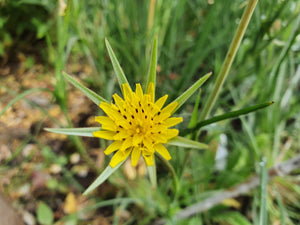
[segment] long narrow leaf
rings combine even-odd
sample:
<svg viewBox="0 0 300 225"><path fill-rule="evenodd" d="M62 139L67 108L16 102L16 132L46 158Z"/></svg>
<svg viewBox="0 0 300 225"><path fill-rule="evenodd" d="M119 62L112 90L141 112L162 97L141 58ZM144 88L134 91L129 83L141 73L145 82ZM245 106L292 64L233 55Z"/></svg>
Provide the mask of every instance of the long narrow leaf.
<svg viewBox="0 0 300 225"><path fill-rule="evenodd" d="M259 224L262 225L268 224L267 223L267 193L268 175L267 162L267 158L264 157L260 163L260 220Z"/></svg>
<svg viewBox="0 0 300 225"><path fill-rule="evenodd" d="M199 107L201 96L201 90L200 88L195 102L195 103L191 118L189 123L188 127L191 128L195 126L196 126L197 122L198 113L199 109Z"/></svg>
<svg viewBox="0 0 300 225"><path fill-rule="evenodd" d="M94 137L93 134L93 132L101 130L100 129L100 127L89 127L85 128L45 128L45 130L50 132L69 135L81 136L90 137Z"/></svg>
<svg viewBox="0 0 300 225"><path fill-rule="evenodd" d="M105 43L111 60L113 67L114 70L116 74L121 90L122 90L122 84L128 83L127 79L117 59L107 39L105 39Z"/></svg>
<svg viewBox="0 0 300 225"><path fill-rule="evenodd" d="M174 112L182 106L190 97L197 89L201 87L204 82L210 77L212 73L210 72L202 77L194 84L187 90L176 99L173 101L175 102L179 103L178 104L174 111Z"/></svg>
<svg viewBox="0 0 300 225"><path fill-rule="evenodd" d="M151 82L154 84L154 88L156 85L156 75L157 57L157 46L158 38L156 34L154 41L151 54L151 59L150 63L149 68L147 79L145 90L146 91L148 87Z"/></svg>
<svg viewBox="0 0 300 225"><path fill-rule="evenodd" d="M67 72L62 71L63 76L71 83L82 92L91 100L96 104L99 105L102 101L106 102L110 102L109 101L97 94L93 91L89 89L77 81L72 77L66 73Z"/></svg>
<svg viewBox="0 0 300 225"><path fill-rule="evenodd" d="M199 108L201 96L201 88L200 88L196 99L193 111L191 117L188 127L188 128L192 128L196 126L197 122ZM187 136L188 139L194 140L196 137L196 133L195 133L192 135Z"/></svg>
<svg viewBox="0 0 300 225"><path fill-rule="evenodd" d="M190 148L203 149L207 149L208 147L207 145L202 143L191 140L183 137L178 136L168 141L167 144L181 147Z"/></svg>
<svg viewBox="0 0 300 225"><path fill-rule="evenodd" d="M112 168L112 167L108 165L105 169L98 177L86 190L83 194L84 195L86 195L92 191L100 185L105 181L106 181L109 176L113 173L124 163L126 159L123 162L119 163L116 167Z"/></svg>
<svg viewBox="0 0 300 225"><path fill-rule="evenodd" d="M187 129L182 132L181 133L182 136L184 136L197 130L204 126L220 121L227 119L233 118L250 113L266 107L271 105L275 102L272 101L271 102L267 102L265 103L259 104L241 109L236 111L229 112L219 116L213 117L213 118L202 121L199 122L195 127Z"/></svg>

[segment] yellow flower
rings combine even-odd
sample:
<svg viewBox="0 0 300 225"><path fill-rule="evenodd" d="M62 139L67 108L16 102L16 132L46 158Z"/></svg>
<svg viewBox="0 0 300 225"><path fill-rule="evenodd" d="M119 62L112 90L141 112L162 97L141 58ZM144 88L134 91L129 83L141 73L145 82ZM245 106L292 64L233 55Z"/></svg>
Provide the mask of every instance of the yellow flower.
<svg viewBox="0 0 300 225"><path fill-rule="evenodd" d="M157 36L154 41L146 84L146 89L144 94L140 84L136 84L136 90L133 92L121 67L108 41L105 42L115 72L121 89L123 93L123 99L115 93L113 96L113 103L109 101L83 85L65 72L62 73L66 79L81 91L104 111L107 116L96 116L95 120L101 124L101 128L97 127L69 128L48 128L45 130L57 133L90 137L99 137L113 142L106 148L105 153L107 155L114 153L110 163L93 183L87 189L83 194L88 194L107 179L112 173L116 171L131 153L131 162L132 166L136 166L139 159L142 155L148 167L149 175L153 187L156 187L156 173L155 160L154 156L157 151L160 157L165 164L172 158L164 145L166 144L188 148L207 149L207 145L191 140L187 138L178 136L179 131L172 127L183 121L181 117L171 117L172 114L181 107L194 92L210 77L211 73L209 73L199 79L189 88L172 102L163 108L168 96L166 95L155 101L156 66L157 54Z"/></svg>
<svg viewBox="0 0 300 225"><path fill-rule="evenodd" d="M133 92L127 82L122 87L124 100L116 94L113 95L114 103L101 102L100 107L106 114L108 116L98 116L94 119L102 125L101 130L92 134L96 137L114 141L106 149L104 153L108 155L116 151L110 162L110 167L115 167L124 160L131 154L131 162L132 166L136 166L141 155L142 155L147 165L151 167L154 163L154 155L156 151L158 153L167 160L172 159L168 151L164 145L171 139L177 136L179 132L177 129L169 129L182 121L181 117L170 117L178 104L177 102L173 102L164 108L162 108L165 103L168 96L166 95L155 101L154 90L154 84L150 83L147 89L147 93L144 94L140 84L136 84L136 90Z"/></svg>

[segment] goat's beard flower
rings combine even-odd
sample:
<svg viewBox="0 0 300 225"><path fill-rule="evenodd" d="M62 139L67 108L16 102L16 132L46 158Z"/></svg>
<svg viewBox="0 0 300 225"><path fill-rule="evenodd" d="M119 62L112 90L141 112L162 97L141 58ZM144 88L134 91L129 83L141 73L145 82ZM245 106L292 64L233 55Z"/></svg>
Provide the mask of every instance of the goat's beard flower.
<svg viewBox="0 0 300 225"><path fill-rule="evenodd" d="M136 89L134 93L126 82L122 86L124 100L116 94L113 95L114 103L101 102L100 107L106 114L108 116L96 116L94 119L102 125L101 130L93 133L95 137L101 138L114 141L105 149L104 153L108 155L116 151L110 162L110 166L114 167L126 159L131 153L131 162L132 166L136 166L141 155L142 155L147 165L151 167L154 163L154 155L156 151L158 153L167 160L172 159L168 151L164 145L171 139L177 136L179 132L177 129L169 129L182 121L182 117L170 117L178 104L177 102L173 102L164 108L162 108L166 101L168 96L166 95L155 101L154 88L154 84L150 83L145 94L143 93L140 83L136 84Z"/></svg>

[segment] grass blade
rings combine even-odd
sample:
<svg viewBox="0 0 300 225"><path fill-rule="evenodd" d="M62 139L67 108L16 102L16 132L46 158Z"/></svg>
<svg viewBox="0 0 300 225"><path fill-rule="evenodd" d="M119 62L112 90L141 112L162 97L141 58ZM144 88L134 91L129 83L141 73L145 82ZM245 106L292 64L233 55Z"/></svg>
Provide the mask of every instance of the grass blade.
<svg viewBox="0 0 300 225"><path fill-rule="evenodd" d="M157 56L157 46L158 38L156 34L154 41L152 50L151 55L151 59L149 67L149 71L148 73L146 86L144 90L146 91L148 87L151 82L154 84L154 88L156 85L156 74Z"/></svg>
<svg viewBox="0 0 300 225"><path fill-rule="evenodd" d="M268 176L267 163L267 159L264 157L260 163L260 220L259 224L262 225L266 225L267 223L267 192Z"/></svg>
<svg viewBox="0 0 300 225"><path fill-rule="evenodd" d="M35 88L33 89L27 90L20 94L16 96L13 100L8 103L0 113L0 117L5 113L7 109L13 105L14 103L23 98L27 95L37 92L45 91L52 92L48 89L42 88Z"/></svg>
<svg viewBox="0 0 300 225"><path fill-rule="evenodd" d="M90 137L94 137L93 134L93 132L101 130L100 129L100 127L89 127L85 128L45 128L45 130L50 132L69 135L81 136Z"/></svg>
<svg viewBox="0 0 300 225"><path fill-rule="evenodd" d="M116 166L113 169L112 167L108 165L105 169L91 185L87 188L83 194L84 195L86 195L92 191L100 185L105 181L106 181L108 177L118 169L125 161L124 159L124 161L120 163Z"/></svg>
<svg viewBox="0 0 300 225"><path fill-rule="evenodd" d="M212 73L210 72L202 77L194 84L187 90L176 99L173 101L175 102L179 103L178 104L174 111L174 112L182 106L190 97L197 89L201 87L204 82L210 77Z"/></svg>
<svg viewBox="0 0 300 225"><path fill-rule="evenodd" d="M224 120L237 117L243 115L253 112L271 105L275 102L272 101L270 102L268 102L259 104L245 108L235 111L230 112L219 116L214 117L210 119L205 120L198 123L193 128L189 128L185 130L180 134L183 136L184 136L197 130L204 126L214 123Z"/></svg>
<svg viewBox="0 0 300 225"><path fill-rule="evenodd" d="M190 148L203 149L207 149L208 147L207 145L202 143L191 140L183 137L178 136L168 141L167 144L181 147Z"/></svg>
<svg viewBox="0 0 300 225"><path fill-rule="evenodd" d="M114 70L116 74L121 90L122 90L122 84L128 83L127 79L117 59L107 39L105 39L105 43L111 60L113 67Z"/></svg>
<svg viewBox="0 0 300 225"><path fill-rule="evenodd" d="M82 92L91 100L96 104L99 105L102 101L106 102L110 102L109 101L97 94L93 91L83 85L77 81L71 76L66 73L67 72L62 71L63 76L71 83Z"/></svg>
<svg viewBox="0 0 300 225"><path fill-rule="evenodd" d="M201 121L205 119L209 114L211 110L214 105L217 98L221 89L230 69L236 54L246 30L255 8L258 1L259 0L250 0L246 8L239 24L238 28L232 41L220 71L217 77L217 79L212 92L211 93L208 98L201 113L200 118Z"/></svg>

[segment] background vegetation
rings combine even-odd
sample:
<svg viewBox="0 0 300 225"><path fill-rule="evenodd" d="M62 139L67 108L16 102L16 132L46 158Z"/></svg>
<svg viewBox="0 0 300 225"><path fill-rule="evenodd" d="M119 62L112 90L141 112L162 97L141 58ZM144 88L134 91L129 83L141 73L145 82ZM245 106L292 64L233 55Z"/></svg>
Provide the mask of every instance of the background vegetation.
<svg viewBox="0 0 300 225"><path fill-rule="evenodd" d="M0 119L0 160L1 190L11 197L26 221L35 221L41 224L150 224L162 217L171 223L184 224L300 224L300 208L299 169L285 176L279 176L245 194L223 202L203 212L182 220L175 220L174 215L184 208L243 182L256 174L263 174L264 170L298 155L300 148L300 103L300 34L300 2L296 0L284 1L259 1L219 98L210 116L217 115L267 101L276 102L271 107L236 119L223 121L202 128L197 139L210 145L210 149L204 152L171 148L172 163L180 179L180 192L174 197L171 176L164 167L158 165L158 190L151 190L143 163L134 170L125 163L123 171L117 172L90 197L82 197L81 193L86 188L109 161L102 153L107 143L103 141L54 135L43 131L43 127L93 126L93 117L101 112L84 97L65 82L60 72L64 70L77 77L86 85L109 100L114 92L119 92L103 39L108 38L131 84L143 81L147 73L153 36L158 35L158 96L168 93L170 102L192 84L195 79L210 71L216 75L219 71L244 9L247 4L246 0L224 1L187 0L127 1L120 0L86 1L19 0L1 2L0 11L0 86L1 90ZM193 97L178 114L184 118L184 122L178 128L182 130L188 126L197 96ZM214 74L202 88L198 113L200 114L206 98L212 89L215 79ZM266 166L259 166L262 159L266 160ZM223 158L218 158L220 152L224 153Z"/></svg>

